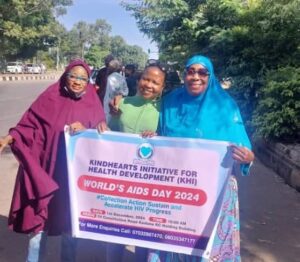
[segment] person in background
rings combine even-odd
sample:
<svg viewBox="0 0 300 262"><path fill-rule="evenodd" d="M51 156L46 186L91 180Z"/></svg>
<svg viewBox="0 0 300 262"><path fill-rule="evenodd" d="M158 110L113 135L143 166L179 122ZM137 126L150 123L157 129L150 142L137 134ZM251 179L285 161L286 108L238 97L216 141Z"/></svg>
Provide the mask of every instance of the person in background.
<svg viewBox="0 0 300 262"><path fill-rule="evenodd" d="M169 70L167 76L166 82L166 86L164 90L164 95L165 95L170 92L174 90L174 89L182 86L181 81L179 76L179 72L175 70Z"/></svg>
<svg viewBox="0 0 300 262"><path fill-rule="evenodd" d="M234 101L225 90L222 89L214 73L213 66L209 58L201 55L196 55L188 59L185 66L184 83L184 87L176 89L163 97L158 133L159 135L173 137L198 138L212 140L227 141L231 143L232 157L240 166L241 174L248 175L250 165L254 159L254 155L251 149L251 145L243 124L239 109ZM237 183L235 177L231 175L225 193L220 215L219 223L212 233L213 243L212 248L207 248L203 254L209 254L209 261L240 261L239 215ZM165 261L178 261L191 262L204 261L199 257L168 252L151 250L148 255L148 262Z"/></svg>
<svg viewBox="0 0 300 262"><path fill-rule="evenodd" d="M106 56L105 59L104 64L105 62L105 66L100 69L97 74L95 82L95 87L100 100L102 103L103 105L103 102L105 94L107 81L108 73L108 68L109 62L115 59L113 55L109 54L111 55Z"/></svg>
<svg viewBox="0 0 300 262"><path fill-rule="evenodd" d="M125 72L126 82L129 90L128 95L128 96L132 96L136 95L137 89L137 82L138 80L135 74L136 70L136 66L133 64L127 64L125 67Z"/></svg>
<svg viewBox="0 0 300 262"><path fill-rule="evenodd" d="M42 63L40 64L41 72L42 74L46 73L46 66Z"/></svg>
<svg viewBox="0 0 300 262"><path fill-rule="evenodd" d="M102 107L92 85L88 84L90 73L88 65L84 61L76 60L70 63L58 81L47 88L32 104L15 127L11 128L8 135L0 139L0 152L9 144L20 165L18 171L8 221L9 227L16 232L28 234L29 238L28 255L26 261L35 262L44 261L47 235L62 235L61 256L61 261L75 261L76 241L70 237L71 223L70 219L67 170L64 136L64 127L68 125L72 133L85 128L95 128L100 121L106 121Z"/></svg>
<svg viewBox="0 0 300 262"><path fill-rule="evenodd" d="M125 77L125 67L123 64L121 68L120 74Z"/></svg>
<svg viewBox="0 0 300 262"><path fill-rule="evenodd" d="M112 127L115 123L114 124L114 119L111 118L109 102L112 100L117 96L123 97L128 95L128 89L125 78L120 73L121 68L122 66L120 62L116 59L113 60L108 63L108 70L107 68L108 76L107 81L106 90L103 102L103 106L106 118L106 122L108 126Z"/></svg>
<svg viewBox="0 0 300 262"><path fill-rule="evenodd" d="M155 132L158 126L159 116L161 101L161 97L165 83L166 77L165 71L158 65L150 65L144 70L138 83L138 94L135 96L122 98L118 97L112 102L114 111L117 116L117 131L128 133L141 134L141 133L150 131ZM107 262L122 261L123 253L125 245L119 244L115 244L107 243ZM145 261L147 254L147 249L136 247L135 256L137 262ZM108 130L105 122L98 124L98 130L100 133Z"/></svg>

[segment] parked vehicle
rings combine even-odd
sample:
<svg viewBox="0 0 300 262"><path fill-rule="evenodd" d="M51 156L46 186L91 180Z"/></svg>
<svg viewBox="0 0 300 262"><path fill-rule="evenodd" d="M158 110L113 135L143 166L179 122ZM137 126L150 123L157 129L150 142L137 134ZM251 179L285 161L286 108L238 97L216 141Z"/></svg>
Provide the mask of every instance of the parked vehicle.
<svg viewBox="0 0 300 262"><path fill-rule="evenodd" d="M28 63L30 64L26 64L26 73L37 74L41 74L42 72L42 70L40 66L36 64L34 64Z"/></svg>
<svg viewBox="0 0 300 262"><path fill-rule="evenodd" d="M6 66L6 72L11 73L23 73L23 66L22 62L8 62Z"/></svg>

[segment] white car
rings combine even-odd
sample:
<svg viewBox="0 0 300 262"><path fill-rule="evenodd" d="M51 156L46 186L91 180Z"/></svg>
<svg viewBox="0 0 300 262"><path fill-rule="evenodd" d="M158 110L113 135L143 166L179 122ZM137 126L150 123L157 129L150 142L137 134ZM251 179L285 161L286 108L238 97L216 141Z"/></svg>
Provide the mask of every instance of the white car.
<svg viewBox="0 0 300 262"><path fill-rule="evenodd" d="M23 73L23 64L20 62L8 62L6 66L6 72L11 73Z"/></svg>
<svg viewBox="0 0 300 262"><path fill-rule="evenodd" d="M42 72L42 70L40 66L36 64L26 64L26 69L27 73L36 74L41 74Z"/></svg>

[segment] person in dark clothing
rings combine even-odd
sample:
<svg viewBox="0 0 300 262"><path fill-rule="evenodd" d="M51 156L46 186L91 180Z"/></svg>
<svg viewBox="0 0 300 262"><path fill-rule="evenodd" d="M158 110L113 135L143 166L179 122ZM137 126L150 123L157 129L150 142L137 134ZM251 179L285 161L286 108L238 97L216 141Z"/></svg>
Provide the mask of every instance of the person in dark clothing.
<svg viewBox="0 0 300 262"><path fill-rule="evenodd" d="M135 73L136 69L136 66L133 64L127 64L125 67L125 75L127 84L129 91L128 96L135 96L137 91L137 81L138 81L137 77Z"/></svg>
<svg viewBox="0 0 300 262"><path fill-rule="evenodd" d="M181 80L177 71L173 70L169 70L171 71L168 71L166 79L166 85L164 91L164 95L170 92L176 88L179 87L181 87Z"/></svg>
<svg viewBox="0 0 300 262"><path fill-rule="evenodd" d="M96 77L95 83L95 87L100 100L102 103L103 105L103 101L105 94L107 81L108 73L107 68L108 70L108 65L111 61L115 59L113 55L109 54L111 55L109 55L105 57L105 66L100 69Z"/></svg>

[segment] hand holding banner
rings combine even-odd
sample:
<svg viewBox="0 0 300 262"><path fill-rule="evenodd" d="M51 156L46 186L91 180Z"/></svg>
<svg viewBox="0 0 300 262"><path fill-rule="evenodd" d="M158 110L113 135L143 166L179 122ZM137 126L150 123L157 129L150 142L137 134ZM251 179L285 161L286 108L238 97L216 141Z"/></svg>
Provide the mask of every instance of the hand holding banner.
<svg viewBox="0 0 300 262"><path fill-rule="evenodd" d="M67 150L69 186L70 190L72 226L72 232L75 237L87 238L164 250L188 254L201 255L206 248L220 212L224 190L234 161L229 156L228 143L196 139L191 139L156 137L146 139L136 135L113 132L107 132L100 134L95 130L87 130L72 137L65 131Z"/></svg>

